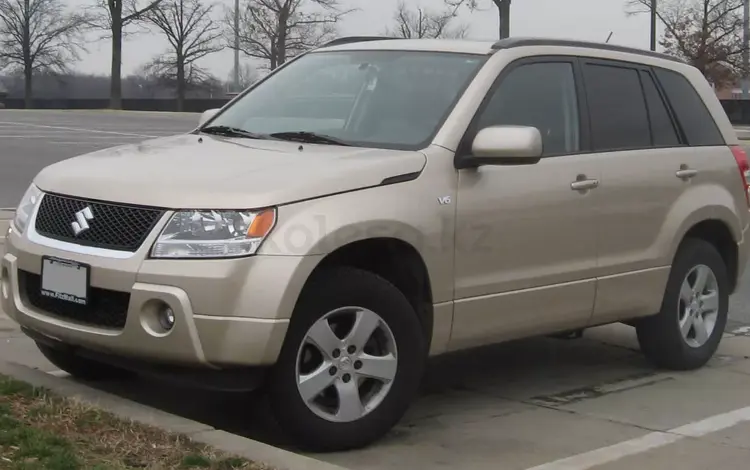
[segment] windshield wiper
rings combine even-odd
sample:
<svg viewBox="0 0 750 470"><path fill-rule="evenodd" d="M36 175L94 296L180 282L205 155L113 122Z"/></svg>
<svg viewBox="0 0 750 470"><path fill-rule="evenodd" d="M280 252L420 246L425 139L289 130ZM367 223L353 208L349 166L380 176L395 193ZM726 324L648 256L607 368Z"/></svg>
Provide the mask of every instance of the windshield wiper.
<svg viewBox="0 0 750 470"><path fill-rule="evenodd" d="M290 131L288 132L279 132L270 134L271 137L280 139L300 142L313 143L347 146L351 146L351 145L339 139L323 134L319 134L314 132L304 131Z"/></svg>
<svg viewBox="0 0 750 470"><path fill-rule="evenodd" d="M229 137L237 137L255 139L263 139L268 137L266 135L254 133L238 128L227 126L210 126L199 130L201 132L209 134L218 135Z"/></svg>

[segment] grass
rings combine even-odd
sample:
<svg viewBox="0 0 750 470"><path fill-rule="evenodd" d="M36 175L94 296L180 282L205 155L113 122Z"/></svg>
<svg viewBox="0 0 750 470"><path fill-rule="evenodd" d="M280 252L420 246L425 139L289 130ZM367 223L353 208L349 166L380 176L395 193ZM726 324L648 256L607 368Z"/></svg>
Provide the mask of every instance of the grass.
<svg viewBox="0 0 750 470"><path fill-rule="evenodd" d="M58 397L46 391L0 375L0 468L11 470L138 470L187 469L228 470L272 470L267 467L221 453L209 447L192 442L188 438L134 422L122 420L107 412L70 399Z"/></svg>

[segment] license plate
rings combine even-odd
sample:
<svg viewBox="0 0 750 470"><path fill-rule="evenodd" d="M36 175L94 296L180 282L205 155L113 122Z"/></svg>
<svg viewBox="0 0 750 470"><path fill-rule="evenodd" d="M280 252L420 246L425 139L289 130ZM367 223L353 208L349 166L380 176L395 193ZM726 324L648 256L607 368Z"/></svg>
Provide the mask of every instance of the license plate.
<svg viewBox="0 0 750 470"><path fill-rule="evenodd" d="M42 259L41 282L41 295L47 297L73 303L84 306L88 305L88 297L90 274L90 270L89 266L71 261L55 258L45 257Z"/></svg>

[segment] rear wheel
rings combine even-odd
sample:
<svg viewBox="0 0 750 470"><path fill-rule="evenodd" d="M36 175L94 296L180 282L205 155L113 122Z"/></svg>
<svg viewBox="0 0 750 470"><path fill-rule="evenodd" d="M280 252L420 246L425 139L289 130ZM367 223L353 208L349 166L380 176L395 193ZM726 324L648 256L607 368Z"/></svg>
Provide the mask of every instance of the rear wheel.
<svg viewBox="0 0 750 470"><path fill-rule="evenodd" d="M270 397L274 413L281 426L297 445L312 451L336 451L362 447L378 439L392 428L403 415L417 392L426 359L426 344L420 323L411 305L400 291L384 279L369 272L348 268L336 268L316 276L305 290L295 310L283 348L271 378Z"/></svg>
<svg viewBox="0 0 750 470"><path fill-rule="evenodd" d="M90 381L125 378L133 375L131 372L76 355L69 351L53 348L41 343L37 343L38 348L48 361L57 367L75 378Z"/></svg>
<svg viewBox="0 0 750 470"><path fill-rule="evenodd" d="M712 244L700 239L687 239L679 249L672 267L660 313L655 316L640 320L636 327L639 343L647 358L658 366L678 370L696 369L706 364L718 349L727 321L729 284L726 266L720 254Z"/></svg>

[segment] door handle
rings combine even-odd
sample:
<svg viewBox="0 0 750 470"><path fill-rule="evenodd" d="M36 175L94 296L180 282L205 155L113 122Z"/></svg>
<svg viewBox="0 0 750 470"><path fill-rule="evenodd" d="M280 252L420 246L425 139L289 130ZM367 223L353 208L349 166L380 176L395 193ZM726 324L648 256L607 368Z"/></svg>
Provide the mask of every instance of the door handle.
<svg viewBox="0 0 750 470"><path fill-rule="evenodd" d="M597 188L599 184L599 179L585 179L585 175L579 175L579 178L575 181L571 183L571 189L573 190L580 191Z"/></svg>
<svg viewBox="0 0 750 470"><path fill-rule="evenodd" d="M676 171L676 176L681 179L686 180L690 179L694 177L698 174L698 170L688 168L686 165L682 165L680 169L681 170Z"/></svg>

